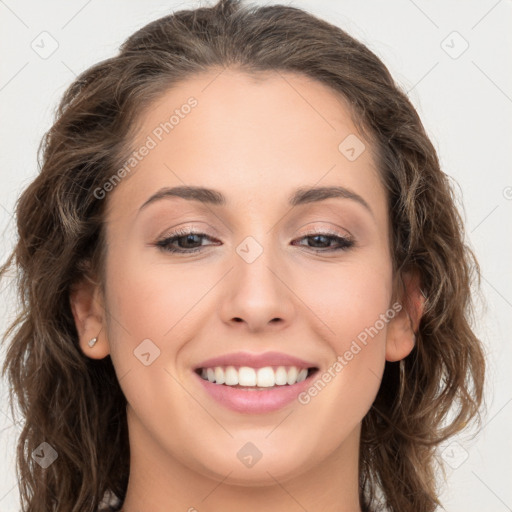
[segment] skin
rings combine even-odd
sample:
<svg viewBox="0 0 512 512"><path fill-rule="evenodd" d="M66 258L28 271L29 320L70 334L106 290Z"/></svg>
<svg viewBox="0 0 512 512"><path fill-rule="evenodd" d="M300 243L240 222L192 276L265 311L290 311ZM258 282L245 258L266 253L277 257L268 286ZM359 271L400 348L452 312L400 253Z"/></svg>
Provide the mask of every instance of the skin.
<svg viewBox="0 0 512 512"><path fill-rule="evenodd" d="M316 362L321 372L332 366L364 329L371 326L393 305L393 281L386 197L369 144L357 160L349 161L337 147L350 134L358 134L344 102L327 86L298 74L268 73L255 78L236 70L203 73L171 89L142 116L135 147L140 147L154 128L194 95L199 104L138 164L135 171L108 194L106 284L104 297L94 280L84 280L70 298L82 349L87 356L99 359L110 355L128 404L127 409L131 455L130 476L124 510L162 512L172 510L211 512L218 510L360 512L358 493L358 456L361 422L377 395L386 359L395 362L411 353L421 310L417 277L404 275L407 296L413 306L402 309L306 406L296 401L273 413L245 415L225 408L206 395L191 369L207 358L241 350L258 353L277 350ZM141 205L160 188L192 184L215 189L226 195L227 205L216 206L175 197L157 201L138 212ZM297 187L343 186L364 197L372 212L354 200L335 198L290 208L287 198ZM202 251L186 255L171 254L154 245L178 227L194 229L209 236L198 239ZM356 244L347 250L318 253L309 235L314 230L352 237ZM264 252L249 264L235 250L248 235L257 240ZM147 338L160 348L160 355L146 367L133 352ZM249 441L261 451L263 457L250 469L240 462L236 452ZM319 250L337 246L335 240L320 240ZM86 342L97 335L99 341L91 349Z"/></svg>

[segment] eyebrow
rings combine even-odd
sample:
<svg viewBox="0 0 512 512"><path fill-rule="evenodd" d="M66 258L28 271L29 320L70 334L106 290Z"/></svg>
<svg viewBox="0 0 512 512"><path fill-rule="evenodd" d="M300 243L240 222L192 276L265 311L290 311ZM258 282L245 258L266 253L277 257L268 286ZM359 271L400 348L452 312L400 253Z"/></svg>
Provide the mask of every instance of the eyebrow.
<svg viewBox="0 0 512 512"><path fill-rule="evenodd" d="M139 212L151 204L162 199L178 197L188 200L197 201L215 206L223 206L227 204L227 198L219 191L203 187L195 186L179 186L171 188L166 187L159 190L143 203L139 210ZM327 199L334 198L350 199L357 202L366 208L373 217L374 213L367 202L358 194L344 187L338 186L332 186L330 187L304 187L296 189L289 197L288 202L291 207L305 204L319 202Z"/></svg>

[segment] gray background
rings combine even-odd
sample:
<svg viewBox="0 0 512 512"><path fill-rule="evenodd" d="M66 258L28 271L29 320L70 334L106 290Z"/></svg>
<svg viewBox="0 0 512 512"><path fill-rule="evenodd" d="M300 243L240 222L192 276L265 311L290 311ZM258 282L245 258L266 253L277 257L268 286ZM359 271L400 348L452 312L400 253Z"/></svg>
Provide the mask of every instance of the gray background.
<svg viewBox="0 0 512 512"><path fill-rule="evenodd" d="M478 437L460 436L440 448L439 455L447 460L447 481L441 497L446 510L470 512L504 512L512 509L512 447L509 433L512 419L511 333L512 283L510 265L511 245L512 177L510 170L512 139L511 0L452 1L396 0L392 2L344 0L303 1L286 2L312 12L343 28L366 44L383 60L416 107L439 154L443 169L458 182L457 193L462 204L468 239L482 265L482 288L484 301L478 308L476 331L485 342L489 361L487 395L488 409L483 430ZM112 56L125 38L148 22L176 9L210 4L195 2L116 0L28 1L0 0L0 67L1 145L0 158L0 252L3 260L15 239L12 211L16 198L37 173L36 150L43 133L51 126L54 107L65 89L78 73L100 60ZM14 468L14 446L20 426L13 424L6 402L7 387L1 382L0 390L0 512L20 510ZM14 314L12 297L3 282L0 330L4 331Z"/></svg>

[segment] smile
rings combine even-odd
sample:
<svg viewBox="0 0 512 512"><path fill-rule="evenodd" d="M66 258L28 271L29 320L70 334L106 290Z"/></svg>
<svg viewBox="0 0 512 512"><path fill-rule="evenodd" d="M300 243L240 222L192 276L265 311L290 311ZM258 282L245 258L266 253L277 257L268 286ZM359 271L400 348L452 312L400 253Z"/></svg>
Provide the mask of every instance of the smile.
<svg viewBox="0 0 512 512"><path fill-rule="evenodd" d="M281 409L297 400L298 395L310 386L312 378L318 371L317 367L301 368L294 366L263 367L259 368L229 366L225 367L218 367L198 368L193 372L207 400L212 400L221 406L237 413L252 414L259 414L270 413Z"/></svg>
<svg viewBox="0 0 512 512"><path fill-rule="evenodd" d="M278 386L293 385L304 380L314 372L318 368L303 368L296 366L281 366L275 367L269 366L258 368L254 368L246 366L236 367L231 365L229 366L218 366L206 368L201 368L195 371L205 380L221 385L236 387L240 389L263 389Z"/></svg>

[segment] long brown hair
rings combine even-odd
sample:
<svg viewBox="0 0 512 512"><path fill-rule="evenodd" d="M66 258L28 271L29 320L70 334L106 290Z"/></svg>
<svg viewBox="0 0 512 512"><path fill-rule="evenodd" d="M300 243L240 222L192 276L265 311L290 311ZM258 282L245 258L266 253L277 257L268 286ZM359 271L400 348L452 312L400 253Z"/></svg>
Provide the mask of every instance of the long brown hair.
<svg viewBox="0 0 512 512"><path fill-rule="evenodd" d="M472 284L479 285L479 265L465 241L463 223L448 176L440 168L439 160L415 109L376 55L341 29L302 10L287 6L245 6L236 0L220 0L215 6L180 11L147 24L123 43L118 54L87 69L68 87L59 105L54 124L44 136L39 149L40 173L19 198L16 207L18 240L13 252L0 270L3 277L14 263L21 311L4 336L3 343L9 340L3 371L9 377L12 409L15 395L25 422L17 446L17 467L23 511L94 512L108 489L124 500L129 474L129 450L126 417L126 400L119 386L110 357L95 361L82 353L69 303L71 286L84 275L104 277L105 244L104 217L108 197L102 201L93 194L122 166L130 152L134 127L143 109L173 85L202 71L230 67L249 73L268 70L301 73L328 85L349 103L355 122L375 151L381 178L387 189L395 276L413 268L419 273L426 300L414 350L402 363L386 363L383 380L374 404L363 420L360 451L360 498L363 509L399 512L429 512L439 503L436 481L436 447L480 415L484 374L483 348L471 328L474 307L471 292ZM57 460L44 470L30 456L45 441L59 454Z"/></svg>

